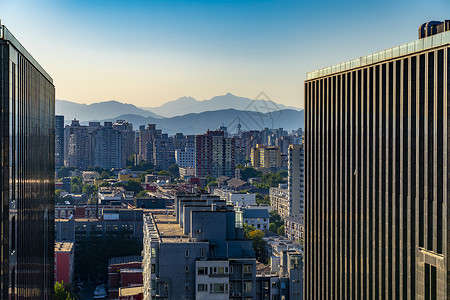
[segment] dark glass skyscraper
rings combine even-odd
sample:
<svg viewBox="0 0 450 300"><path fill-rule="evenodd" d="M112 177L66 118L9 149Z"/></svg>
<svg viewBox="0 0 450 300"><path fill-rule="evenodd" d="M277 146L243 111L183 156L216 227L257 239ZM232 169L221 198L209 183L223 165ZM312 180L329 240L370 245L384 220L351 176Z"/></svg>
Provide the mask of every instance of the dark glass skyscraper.
<svg viewBox="0 0 450 300"><path fill-rule="evenodd" d="M64 116L60 115L56 115L58 116L55 116L55 169L58 170L62 167L64 166L64 154L65 149L64 130Z"/></svg>
<svg viewBox="0 0 450 300"><path fill-rule="evenodd" d="M305 86L306 124L306 209L306 267L305 299L446 299L450 296L449 257L450 221L448 211L450 180L450 117L450 32L447 23L432 22L421 27L422 38L416 41L313 72L309 73Z"/></svg>
<svg viewBox="0 0 450 300"><path fill-rule="evenodd" d="M0 248L1 255L0 272L0 299L53 299L54 199L54 132L55 118L54 114L55 92L51 77L44 70L4 26L0 26L0 94L1 108L0 115L0 136L1 158L0 162L1 206L0 231L1 235Z"/></svg>

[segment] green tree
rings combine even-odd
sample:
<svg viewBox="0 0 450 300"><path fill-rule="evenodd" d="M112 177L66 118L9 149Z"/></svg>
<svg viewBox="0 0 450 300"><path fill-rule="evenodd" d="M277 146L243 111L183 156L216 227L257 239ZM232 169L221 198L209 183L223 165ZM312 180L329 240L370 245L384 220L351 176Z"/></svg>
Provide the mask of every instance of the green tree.
<svg viewBox="0 0 450 300"><path fill-rule="evenodd" d="M140 182L135 181L131 180L129 180L125 186L124 184L124 188L128 191L132 191L136 194L143 190L143 189Z"/></svg>
<svg viewBox="0 0 450 300"><path fill-rule="evenodd" d="M158 175L165 176L170 176L170 173L164 170L161 171L160 172L159 170Z"/></svg>
<svg viewBox="0 0 450 300"><path fill-rule="evenodd" d="M80 194L81 192L81 186L77 184L71 184L71 192L75 194Z"/></svg>
<svg viewBox="0 0 450 300"><path fill-rule="evenodd" d="M284 170L281 170L277 172L280 176L284 178L288 177L288 171Z"/></svg>
<svg viewBox="0 0 450 300"><path fill-rule="evenodd" d="M76 299L78 298L73 295L73 289L70 283L58 282L56 282L54 286L54 300L78 300Z"/></svg>
<svg viewBox="0 0 450 300"><path fill-rule="evenodd" d="M253 225L249 225L246 223L243 224L244 234L245 238L250 239L249 237L249 233L254 230L255 230L255 227Z"/></svg>
<svg viewBox="0 0 450 300"><path fill-rule="evenodd" d="M273 232L274 233L276 233L278 228L277 227L274 223L270 223L269 226L269 230Z"/></svg>
<svg viewBox="0 0 450 300"><path fill-rule="evenodd" d="M243 167L241 164L242 168L240 168L241 172L240 173L243 181L246 181L251 178L255 178L260 177L262 176L262 172L252 167Z"/></svg>
<svg viewBox="0 0 450 300"><path fill-rule="evenodd" d="M135 154L133 154L129 156L126 161L126 167L131 167L135 166Z"/></svg>
<svg viewBox="0 0 450 300"><path fill-rule="evenodd" d="M274 223L276 226L278 228L283 225L284 225L284 222L280 215L274 210L272 210L269 215L270 215L270 223ZM274 232L276 232L275 230Z"/></svg>
<svg viewBox="0 0 450 300"><path fill-rule="evenodd" d="M142 161L137 165L131 167L133 168L130 168L134 171L142 171L153 170L154 168L153 164L150 163L146 161Z"/></svg>
<svg viewBox="0 0 450 300"><path fill-rule="evenodd" d="M99 179L103 180L105 179L109 179L111 178L110 173L104 170L104 171L101 172Z"/></svg>
<svg viewBox="0 0 450 300"><path fill-rule="evenodd" d="M139 192L136 196L138 198L145 198L149 196L150 195L146 192L148 191L143 190Z"/></svg>
<svg viewBox="0 0 450 300"><path fill-rule="evenodd" d="M257 193L256 194L256 203L259 204L270 204L270 197L267 195L263 197L261 194Z"/></svg>
<svg viewBox="0 0 450 300"><path fill-rule="evenodd" d="M74 167L63 167L65 166L61 167L59 171L58 172L58 178L62 178L67 177L69 176L69 172L72 171L76 170L75 169Z"/></svg>
<svg viewBox="0 0 450 300"><path fill-rule="evenodd" d="M99 187L108 187L112 185L108 182L103 182L99 184Z"/></svg>
<svg viewBox="0 0 450 300"><path fill-rule="evenodd" d="M218 186L218 183L216 181L212 181L208 183L207 186L208 187L214 186Z"/></svg>
<svg viewBox="0 0 450 300"><path fill-rule="evenodd" d="M255 252L256 259L261 262L266 263L267 261L266 243L263 239L265 233L260 230L254 230L250 232L249 231L248 237L252 240L253 248Z"/></svg>
<svg viewBox="0 0 450 300"><path fill-rule="evenodd" d="M285 183L285 178L281 175L282 174L269 172L261 176L261 184L267 187L277 187L279 183Z"/></svg>
<svg viewBox="0 0 450 300"><path fill-rule="evenodd" d="M172 165L168 167L168 171L173 178L175 179L179 178L180 174L179 173L179 168L178 164L172 164Z"/></svg>
<svg viewBox="0 0 450 300"><path fill-rule="evenodd" d="M207 181L207 185L208 184L211 182L216 180L216 178L211 175L206 175L205 177Z"/></svg>
<svg viewBox="0 0 450 300"><path fill-rule="evenodd" d="M278 235L283 236L284 236L285 232L284 231L285 228L283 224L282 227L281 225L278 229Z"/></svg>
<svg viewBox="0 0 450 300"><path fill-rule="evenodd" d="M83 181L81 176L76 176L71 179L71 192L74 193L78 194L81 193L81 190L83 183L82 184Z"/></svg>
<svg viewBox="0 0 450 300"><path fill-rule="evenodd" d="M57 189L56 191L55 189L55 203L58 203L62 202L61 195L62 190L61 189Z"/></svg>
<svg viewBox="0 0 450 300"><path fill-rule="evenodd" d="M94 195L97 191L96 187L94 185L90 184L86 184L84 185L83 185L82 189L82 193L83 193L87 195L87 197L90 197Z"/></svg>

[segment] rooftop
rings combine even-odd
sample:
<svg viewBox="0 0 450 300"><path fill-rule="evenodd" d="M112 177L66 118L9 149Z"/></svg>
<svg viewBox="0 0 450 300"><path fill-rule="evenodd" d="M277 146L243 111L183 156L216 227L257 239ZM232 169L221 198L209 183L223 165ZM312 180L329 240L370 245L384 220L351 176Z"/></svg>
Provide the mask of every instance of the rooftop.
<svg viewBox="0 0 450 300"><path fill-rule="evenodd" d="M189 242L189 236L185 235L183 230L177 222L175 217L171 213L163 214L158 214L154 213L156 214L152 214L154 222L155 222L156 228L162 241L168 243L183 242Z"/></svg>
<svg viewBox="0 0 450 300"><path fill-rule="evenodd" d="M430 49L441 46L450 44L450 31L444 32L427 37L405 44L371 54L331 66L323 68L307 73L307 81L337 73L346 71L373 64L390 59L394 59L414 53Z"/></svg>
<svg viewBox="0 0 450 300"><path fill-rule="evenodd" d="M72 250L73 246L73 242L55 242L55 252L70 252Z"/></svg>
<svg viewBox="0 0 450 300"><path fill-rule="evenodd" d="M269 213L267 209L245 209L243 213L243 218L269 218Z"/></svg>
<svg viewBox="0 0 450 300"><path fill-rule="evenodd" d="M119 288L119 296L131 296L136 295L142 293L143 293L143 287L141 286L137 287L123 287Z"/></svg>

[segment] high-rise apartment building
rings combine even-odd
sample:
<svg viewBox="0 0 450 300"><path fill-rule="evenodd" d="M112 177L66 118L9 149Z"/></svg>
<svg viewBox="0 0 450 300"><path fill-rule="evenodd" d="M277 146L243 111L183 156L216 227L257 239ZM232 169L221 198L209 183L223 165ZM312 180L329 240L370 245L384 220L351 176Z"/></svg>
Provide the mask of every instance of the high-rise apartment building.
<svg viewBox="0 0 450 300"><path fill-rule="evenodd" d="M224 131L216 130L218 131L207 131L207 133L203 135L197 135L195 143L195 161L196 177L203 177L210 175L216 177L224 176L233 177L235 172L235 167L236 163L235 158L235 142L234 138L229 138L225 137Z"/></svg>
<svg viewBox="0 0 450 300"><path fill-rule="evenodd" d="M121 135L122 153L122 165L126 167L126 162L130 157L131 156L136 153L135 144L136 139L136 135L133 129L133 125L124 120L118 120L112 125L115 130L119 131Z"/></svg>
<svg viewBox="0 0 450 300"><path fill-rule="evenodd" d="M264 169L276 172L279 171L282 166L282 159L281 154L280 147L276 146L265 146L257 143L256 147L252 148L250 157L253 167L260 169Z"/></svg>
<svg viewBox="0 0 450 300"><path fill-rule="evenodd" d="M419 27L419 40L309 73L305 85L306 124L306 174L306 219L306 271L305 299L311 299L446 299L450 296L449 257L449 241L448 188L450 183L448 171L449 136L450 54L450 30L450 21L443 23L431 22Z"/></svg>
<svg viewBox="0 0 450 300"><path fill-rule="evenodd" d="M162 135L162 130L156 128L156 124L149 124L146 129L145 126L141 126L139 130L139 149L138 162L145 161L149 162L153 162L153 144L155 136Z"/></svg>
<svg viewBox="0 0 450 300"><path fill-rule="evenodd" d="M17 40L5 26L0 26L0 67L1 131L0 140L2 152L1 167L1 207L0 230L1 234L0 245L1 256L0 271L0 299L53 299L54 263L54 199L55 143L55 90L52 79L38 63Z"/></svg>
<svg viewBox="0 0 450 300"><path fill-rule="evenodd" d="M104 125L96 130L94 136L94 165L106 169L120 168L125 167L122 154L122 136L120 132L112 127L112 122L105 122Z"/></svg>
<svg viewBox="0 0 450 300"><path fill-rule="evenodd" d="M174 139L166 134L162 134L157 136L153 140L153 163L156 169L163 170L167 170L169 166L175 164L175 155L174 142L173 144Z"/></svg>
<svg viewBox="0 0 450 300"><path fill-rule="evenodd" d="M289 196L290 216L294 216L298 217L303 218L304 214L304 145L289 145L288 150L288 184Z"/></svg>
<svg viewBox="0 0 450 300"><path fill-rule="evenodd" d="M71 124L65 127L65 166L70 167L74 167L84 169L95 165L94 152L94 148L95 142L94 137L92 133L92 128L97 128L96 124L90 124L91 126L81 126L78 120L74 119Z"/></svg>
<svg viewBox="0 0 450 300"><path fill-rule="evenodd" d="M56 115L58 116L55 116L55 169L58 170L62 167L64 166L64 116L60 115Z"/></svg>
<svg viewBox="0 0 450 300"><path fill-rule="evenodd" d="M175 160L179 167L186 168L192 167L192 169L195 165L195 148L186 148L179 150L175 150Z"/></svg>

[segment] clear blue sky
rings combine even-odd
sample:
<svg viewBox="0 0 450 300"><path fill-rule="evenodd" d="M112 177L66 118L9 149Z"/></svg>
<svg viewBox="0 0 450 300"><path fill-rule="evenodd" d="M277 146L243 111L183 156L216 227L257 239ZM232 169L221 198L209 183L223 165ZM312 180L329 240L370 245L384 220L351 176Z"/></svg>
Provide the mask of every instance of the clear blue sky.
<svg viewBox="0 0 450 300"><path fill-rule="evenodd" d="M191 96L201 100L229 92L254 99L262 90L276 102L303 108L303 83L306 72L414 40L417 36L417 29L420 24L430 20L450 19L450 0L438 0L430 2L414 0L342 1L316 1L260 0L238 1L200 0L180 1L162 0L158 1L40 0L0 0L0 17L2 21L52 76L57 90L57 98L86 103L113 99L141 106L158 106L165 102L184 96Z"/></svg>

